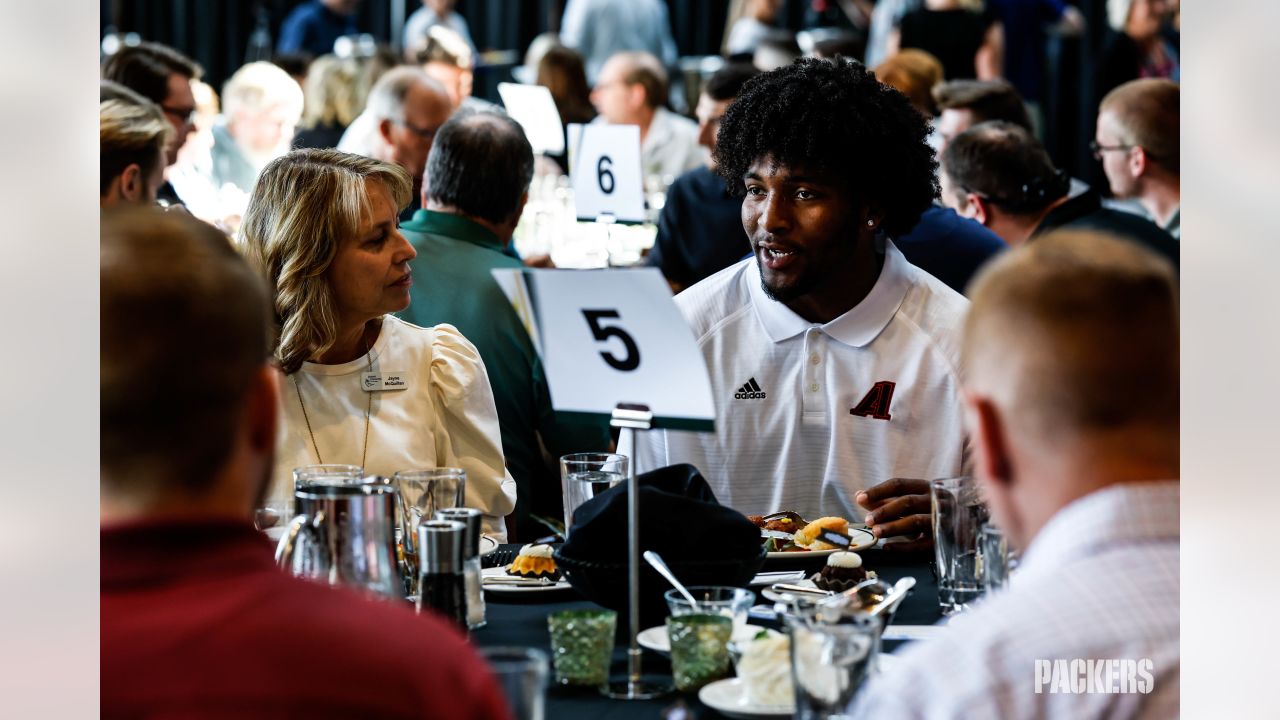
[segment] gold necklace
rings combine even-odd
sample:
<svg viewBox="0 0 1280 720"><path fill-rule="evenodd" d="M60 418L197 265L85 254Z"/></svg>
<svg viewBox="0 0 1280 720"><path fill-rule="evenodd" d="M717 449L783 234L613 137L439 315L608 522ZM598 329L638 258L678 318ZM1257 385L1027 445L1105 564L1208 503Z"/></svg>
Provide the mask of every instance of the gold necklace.
<svg viewBox="0 0 1280 720"><path fill-rule="evenodd" d="M297 372L292 378L309 436L319 464L325 464L320 452L314 436L305 404L297 378ZM367 456L367 447L368 441L372 399L373 393L367 392L367 401L365 419L364 439L360 467L364 469ZM366 338L366 354L368 362L368 370L372 373L372 359L370 347Z"/></svg>

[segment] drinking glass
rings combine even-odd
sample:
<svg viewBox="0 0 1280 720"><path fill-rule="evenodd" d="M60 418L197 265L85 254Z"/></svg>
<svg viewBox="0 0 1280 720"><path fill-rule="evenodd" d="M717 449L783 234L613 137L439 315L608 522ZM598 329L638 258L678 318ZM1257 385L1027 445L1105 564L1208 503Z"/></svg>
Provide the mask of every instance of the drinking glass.
<svg viewBox="0 0 1280 720"><path fill-rule="evenodd" d="M628 477L628 458L623 455L607 453L577 453L564 456L560 459L564 505L566 538L571 529L573 514L581 504L610 488Z"/></svg>
<svg viewBox="0 0 1280 720"><path fill-rule="evenodd" d="M364 476L363 468L359 466L338 464L318 464L295 467L292 471L294 493L301 488L311 485L344 485L359 484ZM255 528L263 532L273 540L278 540L285 531L292 517L296 514L294 494L290 493L287 497L273 496L265 498L255 510L254 517Z"/></svg>
<svg viewBox="0 0 1280 720"><path fill-rule="evenodd" d="M565 610L548 615L548 625L556 682L561 685L576 685L602 688L607 684L614 641L617 613L609 610Z"/></svg>
<svg viewBox="0 0 1280 720"><path fill-rule="evenodd" d="M734 626L730 617L717 614L694 613L685 615L674 615L667 618L666 623L670 644L672 670L676 688L682 691L694 691L711 682L728 676L730 668L730 659L727 647Z"/></svg>
<svg viewBox="0 0 1280 720"><path fill-rule="evenodd" d="M750 590L726 586L691 586L686 588L697 602L696 606L690 604L678 590L669 590L663 593L671 615L678 616L693 614L707 614L722 615L731 619L733 626L733 637L738 636L747 623L749 611L754 602L754 595Z"/></svg>
<svg viewBox="0 0 1280 720"><path fill-rule="evenodd" d="M842 715L872 668L881 629L880 621L865 614L845 614L837 624L827 624L807 617L790 620L792 677L795 696L797 720L824 720Z"/></svg>
<svg viewBox="0 0 1280 720"><path fill-rule="evenodd" d="M479 649L479 653L488 663L507 701L513 720L545 720L545 693L549 672L549 662L546 653L538 649L518 647L485 647Z"/></svg>
<svg viewBox="0 0 1280 720"><path fill-rule="evenodd" d="M982 587L978 564L978 537L983 526L988 522L989 514L980 497L978 485L972 476L932 480L930 484L933 528L940 603L944 616L963 610L981 595Z"/></svg>
<svg viewBox="0 0 1280 720"><path fill-rule="evenodd" d="M980 575L985 593L991 593L1007 585L1011 571L1017 567L1017 554L1009 549L1004 533L993 525L988 524L981 529L979 535L979 549Z"/></svg>
<svg viewBox="0 0 1280 720"><path fill-rule="evenodd" d="M393 477L399 499L401 541L406 577L415 579L410 582L410 594L416 593L416 579L419 573L417 539L417 527L424 520L431 520L439 509L458 507L464 504L466 471L459 468L435 468L430 469L397 471Z"/></svg>

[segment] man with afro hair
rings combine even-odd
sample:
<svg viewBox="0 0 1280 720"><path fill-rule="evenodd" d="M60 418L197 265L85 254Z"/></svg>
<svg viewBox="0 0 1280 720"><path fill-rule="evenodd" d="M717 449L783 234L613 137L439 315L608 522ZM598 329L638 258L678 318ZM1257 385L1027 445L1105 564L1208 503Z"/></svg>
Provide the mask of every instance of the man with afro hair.
<svg viewBox="0 0 1280 720"><path fill-rule="evenodd" d="M667 430L646 433L633 452L640 471L685 461L701 469L720 501L748 515L791 509L810 519L831 515L867 522L878 536L907 538L898 548L918 548L929 544L929 497L925 478L949 477L967 472L967 444L958 389L958 335L968 301L940 281L908 263L890 239L911 229L938 193L926 122L902 94L882 84L859 63L837 57L833 60L804 59L751 79L722 117L714 155L716 172L742 201L741 221L753 255L697 283L675 298L705 357L718 409L714 435Z"/></svg>

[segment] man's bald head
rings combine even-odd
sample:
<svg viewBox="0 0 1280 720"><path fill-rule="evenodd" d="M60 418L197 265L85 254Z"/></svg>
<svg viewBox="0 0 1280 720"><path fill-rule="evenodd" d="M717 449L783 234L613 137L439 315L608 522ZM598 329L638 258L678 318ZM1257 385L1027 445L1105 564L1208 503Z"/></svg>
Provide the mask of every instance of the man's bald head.
<svg viewBox="0 0 1280 720"><path fill-rule="evenodd" d="M270 303L261 278L247 265L220 231L185 214L138 208L103 216L100 249L100 375L102 488L104 496L139 499L174 493L198 494L206 490L226 464L239 434L245 432L244 412L248 396L270 355Z"/></svg>
<svg viewBox="0 0 1280 720"><path fill-rule="evenodd" d="M651 112L665 104L668 90L668 78L666 70L655 56L646 52L630 51L618 53L610 57L602 67L592 94L592 102L603 117L610 123L637 123L639 114L645 111Z"/></svg>
<svg viewBox="0 0 1280 720"><path fill-rule="evenodd" d="M968 389L993 398L1012 424L1048 443L1071 437L1155 430L1176 440L1179 418L1179 352L1177 292L1172 266L1139 245L1099 233L1063 231L1047 235L1001 256L977 277L971 289L972 305L965 325L963 355Z"/></svg>

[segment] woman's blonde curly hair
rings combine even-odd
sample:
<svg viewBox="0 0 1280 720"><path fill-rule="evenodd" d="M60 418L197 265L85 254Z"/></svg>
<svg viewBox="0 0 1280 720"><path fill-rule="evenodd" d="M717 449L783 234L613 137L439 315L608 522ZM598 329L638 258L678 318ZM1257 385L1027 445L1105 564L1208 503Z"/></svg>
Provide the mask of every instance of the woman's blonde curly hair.
<svg viewBox="0 0 1280 720"><path fill-rule="evenodd" d="M272 293L275 322L275 355L286 375L297 371L304 361L312 360L331 348L336 339L338 313L327 273L342 241L358 234L362 217L370 211L368 181L378 181L388 190L400 210L409 203L412 185L410 175L397 165L330 149L304 149L291 152L269 163L259 176L238 232L238 245L249 262L264 276Z"/></svg>

